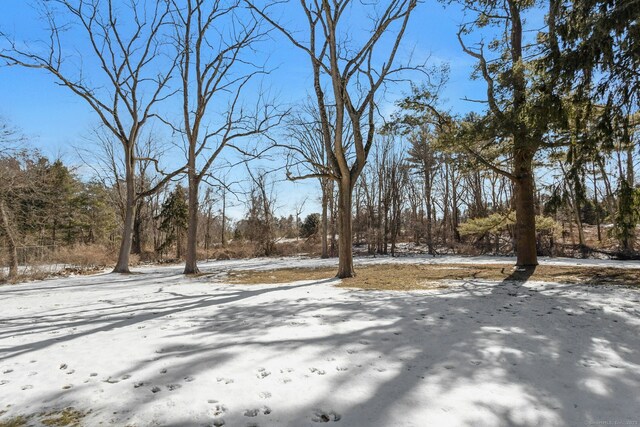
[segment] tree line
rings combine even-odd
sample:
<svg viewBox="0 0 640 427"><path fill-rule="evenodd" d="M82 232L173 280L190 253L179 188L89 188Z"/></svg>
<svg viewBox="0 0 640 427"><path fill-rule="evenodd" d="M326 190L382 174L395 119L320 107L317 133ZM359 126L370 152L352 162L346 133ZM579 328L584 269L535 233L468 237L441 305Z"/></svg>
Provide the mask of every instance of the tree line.
<svg viewBox="0 0 640 427"><path fill-rule="evenodd" d="M119 188L122 226L116 272L127 272L142 207L175 180L186 177L186 226L185 273L197 273L198 231L206 198L200 193L204 183L217 182L216 166L225 159L222 153L235 152L242 164L259 157L267 150L285 150L288 179L317 179L322 193L321 234L323 257L336 250L339 260L338 277L353 276L352 241L365 239L370 251L394 253L400 238L425 244L430 254L474 236L474 245L516 252L518 267L535 266L545 238L553 240L553 219L576 227L580 250L585 250L584 224L595 218L600 239L602 223L613 223L612 234L620 241L620 253L633 253L639 198L635 180L640 85L637 22L640 4L607 0L489 1L453 1L466 17L457 34L461 50L476 63L471 76L485 86L485 98L468 100L484 105L482 112L460 116L439 98L446 81L446 69L400 62L398 55L408 25L417 15L440 4L403 0L359 4L353 0L255 3L249 0L221 2L161 0L149 3L102 0L57 0L40 2L50 35L38 44L24 43L3 31L4 46L0 52L4 65L37 69L47 73L87 104L98 116L101 147L119 151L120 165L110 165L122 173L113 183ZM255 53L275 38L305 55L312 83L306 103L283 109L256 81L269 78L270 70ZM274 209L264 175L248 174L254 218L267 254L271 251ZM185 154L184 166L162 167L162 154L148 144L153 124L164 125L181 141ZM417 82L389 121L379 115L379 103L386 87L409 78ZM68 37L69 24L87 40L83 53L94 60L79 68L74 56L76 39ZM353 35L349 23L354 16L366 16L369 27ZM295 23L283 18L285 10L297 13ZM167 104L177 105L180 114L167 114ZM2 233L11 240L6 224ZM542 23L533 18L543 12Z"/></svg>

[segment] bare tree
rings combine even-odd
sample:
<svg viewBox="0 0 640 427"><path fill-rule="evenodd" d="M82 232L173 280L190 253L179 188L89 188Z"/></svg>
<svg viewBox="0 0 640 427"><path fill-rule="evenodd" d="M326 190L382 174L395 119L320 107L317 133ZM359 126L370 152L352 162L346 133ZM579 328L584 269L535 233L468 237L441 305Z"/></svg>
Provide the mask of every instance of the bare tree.
<svg viewBox="0 0 640 427"><path fill-rule="evenodd" d="M187 170L189 190L189 220L184 274L198 273L196 250L199 206L199 186L225 147L234 148L244 154L255 154L255 147L240 149L239 143L266 132L279 121L274 107L266 102L261 94L257 96L254 109L247 109L242 100L242 96L250 82L257 76L266 73L264 68L252 62L253 46L264 38L264 32L260 29L259 22L241 6L241 0L226 2L211 2L203 0L172 1L174 12L175 42L179 56L178 66L181 80L182 112L182 124L173 128L183 134L187 149ZM212 101L218 104L224 104L224 108L215 112L209 111ZM218 113L218 120L207 120L207 116L213 113Z"/></svg>
<svg viewBox="0 0 640 427"><path fill-rule="evenodd" d="M126 198L124 224L118 260L113 272L129 273L129 261L136 210L136 201L156 189L150 189L141 194L136 192L136 147L145 127L154 116L156 105L171 95L168 84L176 63L165 57L165 44L162 38L163 29L170 15L170 3L165 0L150 2L102 0L40 0L48 27L49 38L31 46L45 46L42 50L27 48L4 33L0 34L9 47L0 50L0 58L8 65L42 70L53 76L58 84L67 88L85 102L98 116L101 123L121 144L124 155ZM68 26L73 24L83 35L88 44L84 46L73 46L70 40L65 37ZM93 57L94 61L82 61L83 50ZM91 69L84 64L94 64L97 68ZM174 176L181 172L177 170L167 175ZM68 22L60 22L67 17Z"/></svg>
<svg viewBox="0 0 640 427"><path fill-rule="evenodd" d="M329 258L329 244L328 240L329 226L329 206L333 197L333 181L326 175L326 171L330 169L326 148L323 138L323 130L317 103L307 102L294 113L290 115L287 124L287 138L291 141L285 146L287 161L287 177L294 180L299 176L310 174L317 177L321 190L321 204L322 208L321 219L322 234L321 239L322 248L321 253L321 258ZM335 115L333 109L328 109L329 123ZM348 126L346 132L350 134ZM333 135L333 128L330 129Z"/></svg>
<svg viewBox="0 0 640 427"><path fill-rule="evenodd" d="M251 0L244 0L254 11L285 36L288 41L308 56L313 74L314 90L319 111L324 144L329 158L329 168L324 167L322 174L313 173L294 178L306 178L324 176L337 182L339 191L338 201L339 221L339 264L337 276L343 278L354 276L352 245L352 195L355 184L366 162L375 134L376 95L392 75L406 67L394 67L395 59L409 19L417 4L417 0L392 0L380 5L375 2L368 3L349 0L338 0L300 1L299 6L306 17L307 35L306 41L293 29L287 28L275 20L273 10L277 5L291 7L291 1L277 1L265 7L259 7ZM363 13L370 17L371 27L364 40L359 46L352 46L352 39L347 28L350 24L348 13L357 8L367 9ZM351 140L345 140L344 131L347 123L351 123L353 135ZM335 119L330 121L327 105L335 105ZM385 53L381 52L382 46L390 46ZM325 82L329 84L329 94L323 86Z"/></svg>
<svg viewBox="0 0 640 427"><path fill-rule="evenodd" d="M246 233L250 240L256 242L259 246L259 255L270 256L274 253L276 240L274 231L276 196L274 190L274 185L273 181L269 180L268 172L261 170L253 172L247 166L247 172L250 178L251 187L249 191L247 203L248 207L246 222L247 228Z"/></svg>

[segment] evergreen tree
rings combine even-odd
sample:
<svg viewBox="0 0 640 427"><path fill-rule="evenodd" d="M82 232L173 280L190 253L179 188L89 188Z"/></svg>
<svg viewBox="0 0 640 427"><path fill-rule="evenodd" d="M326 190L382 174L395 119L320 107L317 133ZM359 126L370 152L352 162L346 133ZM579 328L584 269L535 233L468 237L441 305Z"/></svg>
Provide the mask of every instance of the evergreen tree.
<svg viewBox="0 0 640 427"><path fill-rule="evenodd" d="M186 193L183 187L178 185L164 202L159 215L160 221L159 230L165 233L165 237L164 241L156 251L162 253L175 244L176 246L176 258L180 259L182 255L183 239L187 228L188 220L188 209Z"/></svg>

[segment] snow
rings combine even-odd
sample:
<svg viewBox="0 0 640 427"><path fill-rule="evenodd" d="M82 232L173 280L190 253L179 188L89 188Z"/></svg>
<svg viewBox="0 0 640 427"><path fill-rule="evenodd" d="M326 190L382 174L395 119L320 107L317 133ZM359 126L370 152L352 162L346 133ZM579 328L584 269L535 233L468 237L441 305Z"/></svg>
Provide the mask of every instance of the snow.
<svg viewBox="0 0 640 427"><path fill-rule="evenodd" d="M415 292L369 292L335 287L336 280L306 281L283 285L244 286L224 284L224 272L230 268L252 269L335 265L336 260L292 258L210 262L201 269L220 275L186 278L178 274L180 267L146 267L131 275L103 274L0 286L0 411L8 411L0 419L70 406L91 411L84 420L85 425L148 426L313 426L325 424L340 426L568 426L640 422L640 291L612 286L587 287L531 282L521 284L474 281L450 282L450 288ZM356 264L402 262L512 262L511 258L413 257L391 258L359 258ZM640 263L555 259L542 262L640 268Z"/></svg>

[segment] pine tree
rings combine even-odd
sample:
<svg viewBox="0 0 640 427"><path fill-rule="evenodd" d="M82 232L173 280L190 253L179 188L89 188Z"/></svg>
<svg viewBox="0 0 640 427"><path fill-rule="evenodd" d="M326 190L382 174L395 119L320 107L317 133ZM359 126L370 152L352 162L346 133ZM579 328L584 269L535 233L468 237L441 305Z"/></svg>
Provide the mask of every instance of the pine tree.
<svg viewBox="0 0 640 427"><path fill-rule="evenodd" d="M176 258L180 259L182 256L183 238L187 229L188 219L188 209L186 193L184 189L179 184L164 202L161 209L159 216L161 220L159 227L160 231L165 232L165 240L156 251L162 253L175 244L176 246Z"/></svg>

